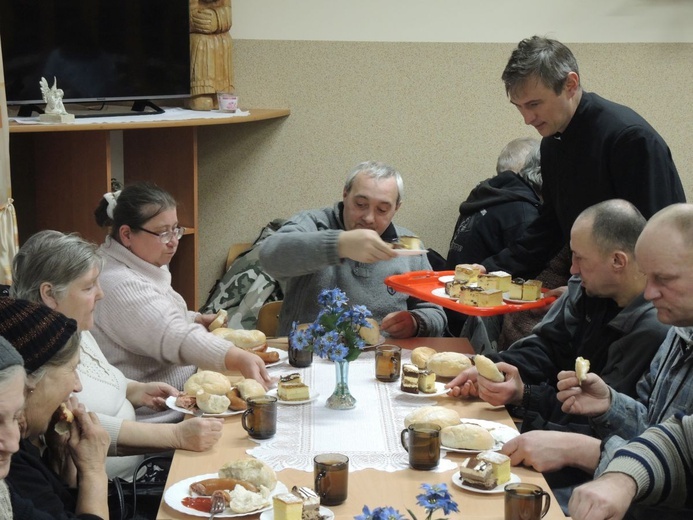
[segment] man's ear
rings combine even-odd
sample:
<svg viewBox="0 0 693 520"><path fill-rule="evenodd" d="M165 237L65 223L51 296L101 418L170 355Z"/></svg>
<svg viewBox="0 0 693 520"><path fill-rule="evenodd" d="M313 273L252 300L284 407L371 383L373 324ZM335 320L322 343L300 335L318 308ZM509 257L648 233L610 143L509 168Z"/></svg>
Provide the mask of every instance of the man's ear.
<svg viewBox="0 0 693 520"><path fill-rule="evenodd" d="M579 90L580 86L580 80L579 76L576 72L572 71L567 75L564 87L569 96L570 97L574 96Z"/></svg>
<svg viewBox="0 0 693 520"><path fill-rule="evenodd" d="M40 285L39 290L40 296L43 304L53 310L57 310L58 303L53 294L53 289L52 284L45 282Z"/></svg>
<svg viewBox="0 0 693 520"><path fill-rule="evenodd" d="M612 255L611 264L615 270L624 270L628 266L629 262L629 257L625 252L621 251L615 251Z"/></svg>
<svg viewBox="0 0 693 520"><path fill-rule="evenodd" d="M395 208L395 212L399 210L402 204L402 201L401 201L397 203Z"/></svg>

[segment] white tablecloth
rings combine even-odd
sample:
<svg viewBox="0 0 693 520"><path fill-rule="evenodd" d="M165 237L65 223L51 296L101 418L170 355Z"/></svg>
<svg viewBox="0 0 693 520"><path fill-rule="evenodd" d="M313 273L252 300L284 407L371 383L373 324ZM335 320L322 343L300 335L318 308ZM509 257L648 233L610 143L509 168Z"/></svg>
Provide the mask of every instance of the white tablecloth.
<svg viewBox="0 0 693 520"><path fill-rule="evenodd" d="M347 455L350 460L350 472L370 468L391 472L408 468L408 455L400 443L400 433L404 426L404 417L418 407L436 404L436 399L414 396L401 392L399 382L381 383L374 378L374 354L367 351L349 365L349 387L352 394L357 400L356 408L349 410L334 410L326 408L325 401L333 392L336 380L334 363L315 357L311 367L300 369L291 366L286 363L270 369L273 375L299 372L312 393L318 392L319 396L315 402L302 405L288 405L278 404L277 433L272 439L257 441L259 446L249 449L247 453L267 463L277 471L290 468L313 472L313 457L318 453L335 452ZM439 465L434 471L446 471L456 468L456 463L446 458L443 450ZM403 362L408 362L410 353L403 350Z"/></svg>

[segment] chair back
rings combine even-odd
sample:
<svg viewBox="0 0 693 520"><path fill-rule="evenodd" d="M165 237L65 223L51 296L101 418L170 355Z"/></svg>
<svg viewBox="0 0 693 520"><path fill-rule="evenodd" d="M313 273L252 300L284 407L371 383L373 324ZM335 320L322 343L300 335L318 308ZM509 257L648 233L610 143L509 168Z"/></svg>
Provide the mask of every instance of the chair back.
<svg viewBox="0 0 693 520"><path fill-rule="evenodd" d="M275 337L279 322L279 316L281 308L283 302L280 300L266 303L262 306L259 312L256 328L264 333L268 337Z"/></svg>

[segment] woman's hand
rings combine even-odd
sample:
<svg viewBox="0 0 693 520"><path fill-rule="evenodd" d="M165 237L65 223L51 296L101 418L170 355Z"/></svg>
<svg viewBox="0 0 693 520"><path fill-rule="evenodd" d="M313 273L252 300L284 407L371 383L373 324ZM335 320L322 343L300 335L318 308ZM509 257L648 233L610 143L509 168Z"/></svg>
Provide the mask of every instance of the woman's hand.
<svg viewBox="0 0 693 520"><path fill-rule="evenodd" d="M131 381L127 387L127 398L135 408L142 406L146 406L155 410L163 410L167 409L165 402L169 396L178 396L180 392L174 387L166 383L160 382L140 383L142 382Z"/></svg>
<svg viewBox="0 0 693 520"><path fill-rule="evenodd" d="M105 462L110 442L110 436L101 425L99 420L95 413L86 411L84 405L80 404L72 410L75 418L71 425L68 443L69 451L79 474L88 473L105 472Z"/></svg>
<svg viewBox="0 0 693 520"><path fill-rule="evenodd" d="M217 418L204 418L199 417L188 419L171 426L175 427L176 443L176 448L200 452L209 450L216 444L221 437L222 433L223 419Z"/></svg>
<svg viewBox="0 0 693 520"><path fill-rule="evenodd" d="M227 352L225 359L225 363L227 371L239 371L245 378L254 379L263 385L266 390L272 385L273 381L267 371L263 360L258 356L233 345Z"/></svg>

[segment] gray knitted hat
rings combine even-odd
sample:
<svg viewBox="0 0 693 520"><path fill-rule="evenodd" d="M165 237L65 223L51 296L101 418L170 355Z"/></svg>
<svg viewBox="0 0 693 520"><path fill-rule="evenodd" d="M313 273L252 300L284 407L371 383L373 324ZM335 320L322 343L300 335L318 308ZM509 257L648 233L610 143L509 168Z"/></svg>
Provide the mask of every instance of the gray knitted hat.
<svg viewBox="0 0 693 520"><path fill-rule="evenodd" d="M4 337L0 336L0 370L3 370L12 366L23 366L23 358L18 352Z"/></svg>

